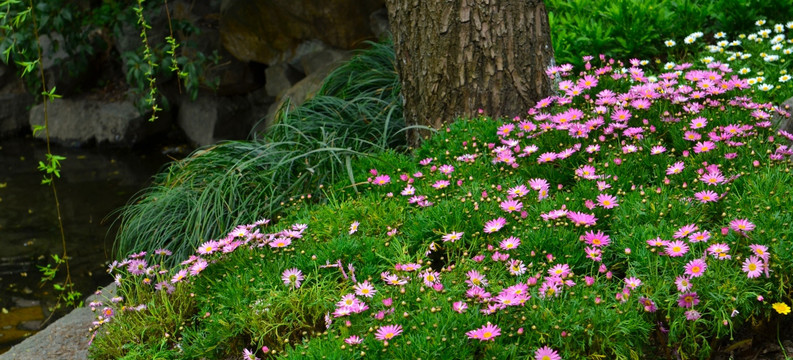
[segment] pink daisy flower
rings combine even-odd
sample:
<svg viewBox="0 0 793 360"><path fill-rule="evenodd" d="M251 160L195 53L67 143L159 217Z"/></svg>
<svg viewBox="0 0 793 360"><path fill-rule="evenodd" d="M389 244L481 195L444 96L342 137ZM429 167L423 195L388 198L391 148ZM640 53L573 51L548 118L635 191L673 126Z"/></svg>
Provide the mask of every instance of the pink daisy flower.
<svg viewBox="0 0 793 360"><path fill-rule="evenodd" d="M685 167L683 162L677 162L672 165L671 165L667 168L666 173L668 175L678 174L682 172L683 171Z"/></svg>
<svg viewBox="0 0 793 360"><path fill-rule="evenodd" d="M197 251L200 254L206 255L211 254L215 252L220 249L220 245L217 241L211 240L200 245Z"/></svg>
<svg viewBox="0 0 793 360"><path fill-rule="evenodd" d="M259 358L255 356L255 353L247 349L244 349L243 352L243 360L259 360Z"/></svg>
<svg viewBox="0 0 793 360"><path fill-rule="evenodd" d="M593 166L589 165L585 165L575 170L575 174L580 177L587 179L591 179L596 178L596 170Z"/></svg>
<svg viewBox="0 0 793 360"><path fill-rule="evenodd" d="M486 287L488 284L486 277L482 274L475 270L471 270L467 272L468 279L466 281L467 284L472 287Z"/></svg>
<svg viewBox="0 0 793 360"><path fill-rule="evenodd" d="M544 163L554 161L557 157L556 153L551 152L547 152L540 155L537 160L538 163Z"/></svg>
<svg viewBox="0 0 793 360"><path fill-rule="evenodd" d="M360 296L363 296L371 298L377 291L369 281L368 280L361 283L359 283L354 286L355 293Z"/></svg>
<svg viewBox="0 0 793 360"><path fill-rule="evenodd" d="M498 129L498 135L501 136L508 136L514 129L514 124L507 124L500 126Z"/></svg>
<svg viewBox="0 0 793 360"><path fill-rule="evenodd" d="M750 249L758 256L762 258L764 258L768 256L768 250L767 246L762 245L758 244L751 244L753 245L749 245Z"/></svg>
<svg viewBox="0 0 793 360"><path fill-rule="evenodd" d="M759 277L764 269L764 262L758 257L753 255L746 259L742 265L742 270L747 273L747 278L755 278Z"/></svg>
<svg viewBox="0 0 793 360"><path fill-rule="evenodd" d="M460 313L464 313L468 307L467 303L466 303L462 301L458 301L453 303L453 310L456 312Z"/></svg>
<svg viewBox="0 0 793 360"><path fill-rule="evenodd" d="M385 341L389 340L401 334L403 330L402 329L401 325L385 325L387 326L380 327L375 334L375 338L378 340Z"/></svg>
<svg viewBox="0 0 793 360"><path fill-rule="evenodd" d="M577 212L567 212L567 216L571 221L577 225L595 225L596 223L597 219L594 215L585 213Z"/></svg>
<svg viewBox="0 0 793 360"><path fill-rule="evenodd" d="M563 278L570 274L571 270L568 264L558 264L548 270L548 275Z"/></svg>
<svg viewBox="0 0 793 360"><path fill-rule="evenodd" d="M448 165L443 165L438 168L438 169L442 174L447 175L448 175L454 172L455 168L454 170L454 166L446 164Z"/></svg>
<svg viewBox="0 0 793 360"><path fill-rule="evenodd" d="M205 269L208 265L207 261L203 259L198 259L190 268L190 275L196 276L197 275Z"/></svg>
<svg viewBox="0 0 793 360"><path fill-rule="evenodd" d="M691 308L699 303L699 299L697 293L695 292L691 292L689 293L684 293L679 296L678 303L679 306L685 308Z"/></svg>
<svg viewBox="0 0 793 360"><path fill-rule="evenodd" d="M599 248L593 247L586 247L585 249L586 257L596 262L598 262L602 260L602 252Z"/></svg>
<svg viewBox="0 0 793 360"><path fill-rule="evenodd" d="M440 275L439 273L434 271L427 270L423 273L422 273L418 275L422 276L423 281L426 286L431 287L435 284L438 283Z"/></svg>
<svg viewBox="0 0 793 360"><path fill-rule="evenodd" d="M599 194L596 199L599 205L604 208L606 209L610 209L618 206L617 198L614 196L606 194Z"/></svg>
<svg viewBox="0 0 793 360"><path fill-rule="evenodd" d="M529 193L529 189L524 185L518 185L508 190L508 194L515 197L522 197Z"/></svg>
<svg viewBox="0 0 793 360"><path fill-rule="evenodd" d="M526 271L526 267L522 260L516 259L512 259L514 260L510 260L507 264L508 269L511 275L518 276L524 274Z"/></svg>
<svg viewBox="0 0 793 360"><path fill-rule="evenodd" d="M708 152L712 150L716 147L715 143L711 141L705 141L703 142L698 142L694 147L694 152L697 153L701 153Z"/></svg>
<svg viewBox="0 0 793 360"><path fill-rule="evenodd" d="M651 156L652 155L656 155L664 153L666 150L667 149L663 146L653 146L650 151Z"/></svg>
<svg viewBox="0 0 793 360"><path fill-rule="evenodd" d="M506 219L505 219L501 217L488 221L485 225L484 230L485 233L493 233L499 231L505 224L506 226Z"/></svg>
<svg viewBox="0 0 793 360"><path fill-rule="evenodd" d="M720 260L724 260L731 259L731 257L728 253L730 249L729 245L722 243L713 244L707 248L707 252L715 258Z"/></svg>
<svg viewBox="0 0 793 360"><path fill-rule="evenodd" d="M701 203L716 202L718 199L718 195L716 192L709 190L703 190L705 191L701 191L694 194L696 199L698 199Z"/></svg>
<svg viewBox="0 0 793 360"><path fill-rule="evenodd" d="M529 180L529 186L534 190L538 191L542 189L548 189L550 185L547 180L539 178L536 178Z"/></svg>
<svg viewBox="0 0 793 360"><path fill-rule="evenodd" d="M375 177L375 179L373 180L373 184L380 186L388 184L390 181L390 176L386 175L382 175Z"/></svg>
<svg viewBox="0 0 793 360"><path fill-rule="evenodd" d="M499 327L488 322L487 324L478 329L470 331L466 333L469 339L477 339L481 341L491 341L497 336L501 335L501 330Z"/></svg>
<svg viewBox="0 0 793 360"><path fill-rule="evenodd" d="M432 186L433 188L438 189L442 189L448 187L450 183L448 180L437 180Z"/></svg>
<svg viewBox="0 0 793 360"><path fill-rule="evenodd" d="M701 317L701 313L696 310L692 309L687 311L686 310L685 315L687 320L692 321L699 319Z"/></svg>
<svg viewBox="0 0 793 360"><path fill-rule="evenodd" d="M631 277L629 278L625 278L624 280L626 284L629 288L634 289L642 284L642 281L639 279L635 277Z"/></svg>
<svg viewBox="0 0 793 360"><path fill-rule="evenodd" d="M679 240L669 242L666 246L665 253L671 257L678 257L682 256L688 252L689 248L687 244Z"/></svg>
<svg viewBox="0 0 793 360"><path fill-rule="evenodd" d="M357 232L358 228L360 223L358 221L354 221L350 226L349 230L349 234L352 235L353 233Z"/></svg>
<svg viewBox="0 0 793 360"><path fill-rule="evenodd" d="M655 312L657 309L657 307L653 300L650 299L645 297L640 297L638 300L641 306L642 305L643 306L645 311L648 312Z"/></svg>
<svg viewBox="0 0 793 360"><path fill-rule="evenodd" d="M686 131L684 134L684 139L690 141L696 141L701 139L701 134L698 133L693 131Z"/></svg>
<svg viewBox="0 0 793 360"><path fill-rule="evenodd" d="M357 335L352 335L344 340L345 342L346 343L350 345L356 345L362 343L363 339Z"/></svg>
<svg viewBox="0 0 793 360"><path fill-rule="evenodd" d="M547 346L542 346L544 347L538 348L535 352L535 360L561 360L561 358L557 351Z"/></svg>
<svg viewBox="0 0 793 360"><path fill-rule="evenodd" d="M183 280L187 277L188 272L186 269L182 269L173 276L171 280L172 283L175 284L182 281Z"/></svg>
<svg viewBox="0 0 793 360"><path fill-rule="evenodd" d="M292 241L290 238L280 237L278 237L273 240L269 242L269 246L275 248L281 248L286 247L290 245Z"/></svg>
<svg viewBox="0 0 793 360"><path fill-rule="evenodd" d="M147 267L147 262L144 260L139 259L135 259L130 261L127 265L127 269L130 274L135 275L141 275L146 271Z"/></svg>
<svg viewBox="0 0 793 360"><path fill-rule="evenodd" d="M755 225L747 220L748 219L735 219L730 222L729 227L733 230L739 232L747 232L753 230L755 227Z"/></svg>
<svg viewBox="0 0 793 360"><path fill-rule="evenodd" d="M586 244L596 247L604 247L610 245L610 237L601 231L593 232L595 231L588 231L584 234L583 239Z"/></svg>
<svg viewBox="0 0 793 360"><path fill-rule="evenodd" d="M503 201L500 205L501 209L509 213L522 210L523 206L522 202L515 200L508 200L507 201Z"/></svg>
<svg viewBox="0 0 793 360"><path fill-rule="evenodd" d="M698 226L695 224L689 224L680 228L673 236L673 238L678 239L687 237L689 234L697 230Z"/></svg>
<svg viewBox="0 0 793 360"><path fill-rule="evenodd" d="M519 238L512 236L509 237L501 241L499 245L501 249L506 250L511 250L515 249L519 246L521 242Z"/></svg>
<svg viewBox="0 0 793 360"><path fill-rule="evenodd" d="M630 111L624 109L620 109L616 111L611 115L611 119L615 121L626 121L630 119L632 115L631 115Z"/></svg>
<svg viewBox="0 0 793 360"><path fill-rule="evenodd" d="M291 268L293 269L288 269L283 272L281 278L285 285L290 286L290 285L296 289L300 287L302 282L304 278L302 271L296 268Z"/></svg>
<svg viewBox="0 0 793 360"><path fill-rule="evenodd" d="M725 179L720 173L714 172L710 172L700 177L700 181L708 185L714 186L722 183L726 180Z"/></svg>
<svg viewBox="0 0 793 360"><path fill-rule="evenodd" d="M462 232L450 232L452 233L445 234L442 238L443 242L454 242L457 240L461 239L464 233Z"/></svg>
<svg viewBox="0 0 793 360"><path fill-rule="evenodd" d="M685 276L678 276L675 281L675 284L678 290L678 291L683 292L687 291L691 289L692 285L689 278Z"/></svg>
<svg viewBox="0 0 793 360"><path fill-rule="evenodd" d="M698 242L705 242L709 240L711 236L709 232L706 230L705 230L693 233L688 236L689 241L693 243Z"/></svg>
<svg viewBox="0 0 793 360"><path fill-rule="evenodd" d="M685 264L685 274L691 278L698 277L703 275L707 268L706 262L702 259L695 259Z"/></svg>
<svg viewBox="0 0 793 360"><path fill-rule="evenodd" d="M705 127L708 123L706 118L702 117L698 117L696 118L691 120L690 124L690 128L693 129L697 129Z"/></svg>

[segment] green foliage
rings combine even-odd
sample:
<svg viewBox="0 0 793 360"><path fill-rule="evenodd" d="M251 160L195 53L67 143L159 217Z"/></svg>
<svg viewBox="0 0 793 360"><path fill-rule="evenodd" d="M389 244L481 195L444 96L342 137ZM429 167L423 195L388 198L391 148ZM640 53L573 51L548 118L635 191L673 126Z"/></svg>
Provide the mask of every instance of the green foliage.
<svg viewBox="0 0 793 360"><path fill-rule="evenodd" d="M252 222L264 214L277 214L291 197L318 196L320 186L351 177L351 159L391 147L404 147L404 140L401 104L397 96L400 88L395 69L393 47L383 44L372 44L371 48L361 53L329 75L318 95L293 110L286 105L279 114L277 123L271 126L262 138L251 141L226 142L198 150L186 159L175 163L156 177L154 186L143 192L121 211L121 224L116 245L120 257L135 252L166 248L174 252L173 261L180 261L192 253L199 243L222 236L238 224Z"/></svg>
<svg viewBox="0 0 793 360"><path fill-rule="evenodd" d="M583 65L581 55L604 56L625 60L629 57L644 59L657 58L665 59L672 54L683 55L665 48L662 41L673 38L680 38L697 31L709 34L727 30L738 32L750 30L757 19L765 19L782 22L793 18L793 9L786 0L655 0L651 1L635 0L550 0L547 5L556 63L571 63L579 67Z"/></svg>
<svg viewBox="0 0 793 360"><path fill-rule="evenodd" d="M140 0L133 2L106 0L97 5L64 0L35 0L30 2L18 0L5 0L0 5L0 50L3 55L2 61L16 68L32 93L37 94L41 86L40 77L35 73L41 60L37 48L37 34L58 35L52 37L53 51L64 50L68 57L51 59L54 65L63 67L65 71L76 76L89 71L88 65L98 52L110 53L116 37L123 36L122 31L134 24L140 31L141 45L137 51L119 54L128 65L126 81L140 97L138 105L141 111L152 111L151 121L155 119L159 110L168 105L166 100L157 90L157 83L176 77L184 86L187 93L195 100L200 86L215 87L219 79L207 78L207 68L219 62L218 53L206 54L196 50L197 44L185 42L180 52L174 29L181 36L186 37L199 32L194 24L184 21L169 22L171 34L161 43L149 44L148 34L151 30L145 16L163 7L163 3ZM31 21L34 8L38 22ZM57 41L60 36L64 37L62 43Z"/></svg>

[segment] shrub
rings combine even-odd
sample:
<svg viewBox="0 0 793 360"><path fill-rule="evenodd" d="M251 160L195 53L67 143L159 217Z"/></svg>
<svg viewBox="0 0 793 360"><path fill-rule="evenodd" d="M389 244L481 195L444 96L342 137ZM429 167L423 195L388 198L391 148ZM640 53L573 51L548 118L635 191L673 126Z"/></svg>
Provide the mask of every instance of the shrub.
<svg viewBox="0 0 793 360"><path fill-rule="evenodd" d="M580 54L599 55L625 60L629 57L648 59L682 55L664 47L663 40L682 37L693 32L702 32L709 35L722 31L746 32L750 30L757 19L781 22L793 18L793 8L783 0L670 0L650 1L634 0L598 1L580 0L565 1L553 0L547 2L553 46L557 63L571 63L579 67L583 65Z"/></svg>

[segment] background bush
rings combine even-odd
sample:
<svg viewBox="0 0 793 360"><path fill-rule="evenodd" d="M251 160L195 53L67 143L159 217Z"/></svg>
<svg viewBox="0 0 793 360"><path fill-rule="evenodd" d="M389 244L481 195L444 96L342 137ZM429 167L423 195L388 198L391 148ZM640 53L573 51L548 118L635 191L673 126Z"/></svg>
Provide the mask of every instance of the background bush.
<svg viewBox="0 0 793 360"><path fill-rule="evenodd" d="M604 54L608 57L625 60L629 57L643 59L660 58L665 59L671 54L675 54L675 50L666 48L663 43L666 39L680 39L696 31L710 34L725 30L735 34L752 30L757 19L765 19L783 23L793 18L793 8L787 0L668 0L656 1L634 0L547 0L546 5L548 10L556 62L560 64L571 63L579 67L583 64L580 56Z"/></svg>

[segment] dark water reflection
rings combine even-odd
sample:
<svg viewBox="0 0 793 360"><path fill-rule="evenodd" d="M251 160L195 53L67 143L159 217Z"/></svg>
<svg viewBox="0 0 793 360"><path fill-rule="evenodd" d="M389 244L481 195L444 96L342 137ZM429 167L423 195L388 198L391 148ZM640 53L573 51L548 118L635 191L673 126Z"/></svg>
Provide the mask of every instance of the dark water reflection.
<svg viewBox="0 0 793 360"><path fill-rule="evenodd" d="M115 218L114 211L120 208L136 193L150 183L151 178L169 159L158 148L149 148L145 152L116 149L81 149L53 147L53 153L67 158L62 164L61 178L56 182L64 224L72 277L78 291L87 296L99 286L103 286L112 281L104 270L112 255L112 247L116 229L112 225ZM62 246L51 187L40 184L43 175L37 170L38 162L45 159L46 147L42 142L28 138L0 140L0 306L4 311L0 315L0 354L11 341L11 327L18 327L10 323L15 311L26 305L40 303L46 317L48 306L55 301L51 283L40 286L41 275L36 266L51 263L51 254L62 254Z"/></svg>

